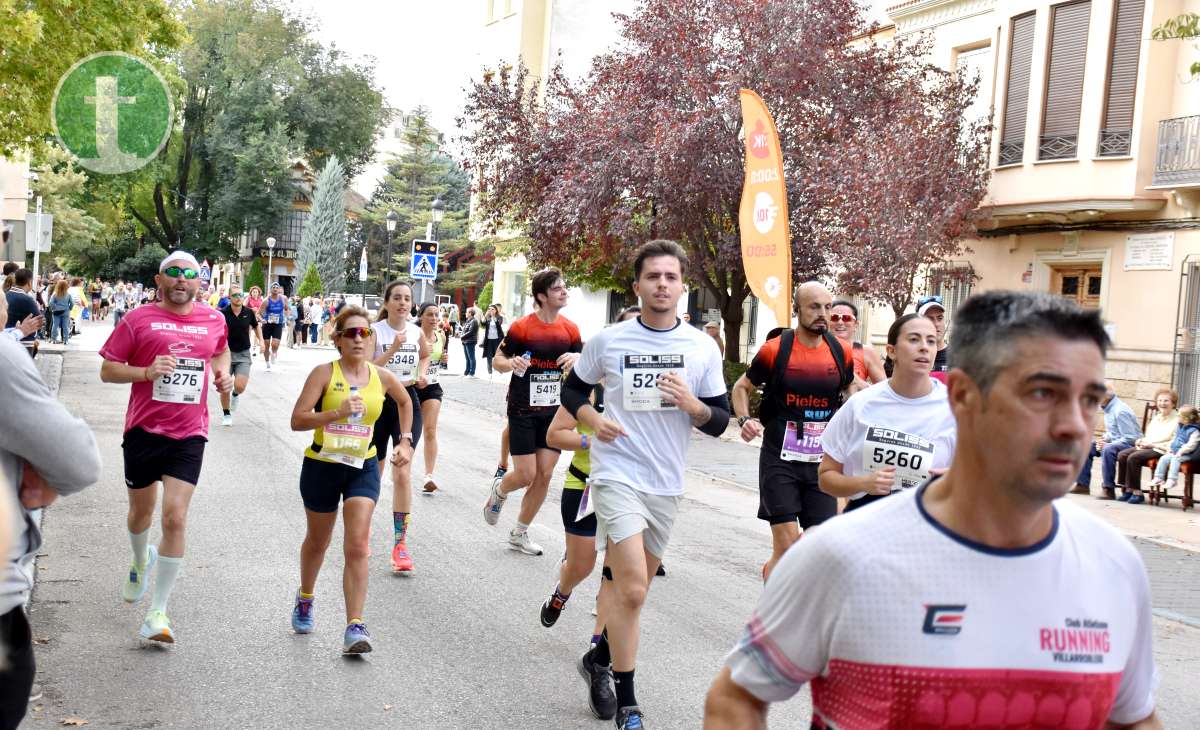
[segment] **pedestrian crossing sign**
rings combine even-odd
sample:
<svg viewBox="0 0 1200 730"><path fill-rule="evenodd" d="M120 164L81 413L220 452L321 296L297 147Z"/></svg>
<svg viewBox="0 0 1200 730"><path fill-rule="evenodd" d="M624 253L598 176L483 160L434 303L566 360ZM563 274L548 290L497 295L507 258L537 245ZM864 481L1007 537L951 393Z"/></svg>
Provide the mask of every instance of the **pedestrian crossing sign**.
<svg viewBox="0 0 1200 730"><path fill-rule="evenodd" d="M413 279L431 281L436 280L438 267L438 241L414 240L412 244L410 274Z"/></svg>

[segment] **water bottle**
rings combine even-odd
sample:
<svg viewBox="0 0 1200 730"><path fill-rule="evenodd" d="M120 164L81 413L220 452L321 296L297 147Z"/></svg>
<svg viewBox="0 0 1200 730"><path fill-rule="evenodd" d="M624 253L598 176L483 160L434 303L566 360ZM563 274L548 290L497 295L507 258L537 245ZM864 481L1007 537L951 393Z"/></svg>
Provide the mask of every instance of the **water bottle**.
<svg viewBox="0 0 1200 730"><path fill-rule="evenodd" d="M525 360L530 361L533 355L532 351L526 351L523 355ZM519 376L524 377L525 373L527 372L527 368L520 373L519 372Z"/></svg>
<svg viewBox="0 0 1200 730"><path fill-rule="evenodd" d="M351 424L358 424L362 423L363 415L362 413L353 413L347 418L347 422ZM359 391L358 387L352 385L349 390L351 398Z"/></svg>

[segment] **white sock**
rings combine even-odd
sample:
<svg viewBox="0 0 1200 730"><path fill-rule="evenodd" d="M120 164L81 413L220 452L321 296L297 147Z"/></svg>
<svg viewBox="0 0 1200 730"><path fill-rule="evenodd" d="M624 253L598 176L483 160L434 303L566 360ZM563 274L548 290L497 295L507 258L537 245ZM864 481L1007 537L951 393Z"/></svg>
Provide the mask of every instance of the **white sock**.
<svg viewBox="0 0 1200 730"><path fill-rule="evenodd" d="M148 559L148 538L150 529L148 528L141 533L129 533L135 563L139 566L145 566Z"/></svg>
<svg viewBox="0 0 1200 730"><path fill-rule="evenodd" d="M529 524L518 521L513 531L516 534L526 534L529 527Z"/></svg>
<svg viewBox="0 0 1200 730"><path fill-rule="evenodd" d="M182 558L168 557L160 555L157 562L157 571L151 604L151 610L161 611L165 612L167 603L181 568Z"/></svg>

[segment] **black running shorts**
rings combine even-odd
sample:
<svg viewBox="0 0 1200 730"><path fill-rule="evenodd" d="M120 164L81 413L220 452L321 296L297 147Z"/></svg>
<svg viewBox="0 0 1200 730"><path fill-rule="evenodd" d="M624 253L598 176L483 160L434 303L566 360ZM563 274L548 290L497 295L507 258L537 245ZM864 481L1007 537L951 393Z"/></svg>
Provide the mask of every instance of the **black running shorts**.
<svg viewBox="0 0 1200 730"><path fill-rule="evenodd" d="M328 462L306 456L303 461L300 479L300 491L305 508L313 512L324 513L336 512L340 502L353 497L366 497L378 503L381 480L375 457L365 459L362 468L357 468L348 465Z"/></svg>
<svg viewBox="0 0 1200 730"><path fill-rule="evenodd" d="M125 433L122 445L124 460L126 486L131 489L140 489L153 485L167 475L194 486L198 483L203 461L206 439L200 436L192 436L179 440L148 432L139 427L134 427Z"/></svg>
<svg viewBox="0 0 1200 730"><path fill-rule="evenodd" d="M390 460L389 438L393 449L398 444L401 432L397 404L390 396L385 394L384 402L380 415L375 424L372 439L378 459L382 463L386 463ZM422 435L423 421L419 398L415 386L409 385L406 389L413 403L412 438L414 451Z"/></svg>
<svg viewBox="0 0 1200 730"><path fill-rule="evenodd" d="M283 323L264 323L261 324L263 340L266 342L272 339L277 340L282 340Z"/></svg>
<svg viewBox="0 0 1200 730"><path fill-rule="evenodd" d="M837 507L835 498L820 491L818 484L818 463L796 462L783 461L778 455L781 446L764 443L760 450L759 469L760 503L758 518L775 525L797 521L803 529L815 526L836 515Z"/></svg>
<svg viewBox="0 0 1200 730"><path fill-rule="evenodd" d="M442 401L444 393L441 385L436 382L418 390L417 391L418 396L421 403L433 400Z"/></svg>
<svg viewBox="0 0 1200 730"><path fill-rule="evenodd" d="M561 513L564 529L569 534L594 538L597 530L597 523L595 513L590 514L581 520L576 521L576 517L584 490L563 488L562 492L561 505Z"/></svg>
<svg viewBox="0 0 1200 730"><path fill-rule="evenodd" d="M554 451L560 451L547 446L546 438L554 413L552 412L546 415L509 415L508 420L510 432L510 453L514 456L519 456L536 454L537 450L548 449Z"/></svg>

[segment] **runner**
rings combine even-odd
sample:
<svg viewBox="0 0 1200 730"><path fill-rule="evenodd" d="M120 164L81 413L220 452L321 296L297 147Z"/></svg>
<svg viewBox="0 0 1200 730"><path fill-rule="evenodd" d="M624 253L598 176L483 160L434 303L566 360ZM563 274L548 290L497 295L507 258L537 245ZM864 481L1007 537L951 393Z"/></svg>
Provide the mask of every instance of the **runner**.
<svg viewBox="0 0 1200 730"><path fill-rule="evenodd" d="M428 353L428 364L423 377L418 379L418 396L422 415L424 444L423 448L425 473L422 485L424 493L431 494L439 488L433 478L438 454L437 427L444 392L439 382L439 373L448 365L448 351L446 339L438 327L439 310L433 303L424 303L419 309L418 318L422 335L422 346Z"/></svg>
<svg viewBox="0 0 1200 730"><path fill-rule="evenodd" d="M88 290L91 304L90 309L90 319L95 322L99 320L100 306L102 295L103 285L99 276L96 276L88 286Z"/></svg>
<svg viewBox="0 0 1200 730"><path fill-rule="evenodd" d="M102 346L100 378L105 383L132 383L122 445L129 502L127 524L134 557L121 591L124 601L135 604L147 591L149 573L156 560L158 567L150 609L140 630L142 638L172 644L175 638L165 611L183 560L188 507L200 474L208 431L207 388L210 375L219 392L228 393L233 387L224 317L210 308L193 301L199 286L199 264L191 254L178 250L162 260L156 280L161 293L160 302L130 311ZM162 537L158 547L147 546L160 480L163 486Z"/></svg>
<svg viewBox="0 0 1200 730"><path fill-rule="evenodd" d="M666 549L683 490L683 470L692 427L716 438L725 431L729 416L721 359L713 338L681 322L675 313L683 290L683 269L687 258L682 248L672 241L654 240L641 246L634 261L634 291L641 297L643 310L639 318L609 327L590 340L563 387L563 406L592 431L589 491L597 519L596 548L604 550L615 583L603 612L607 627L596 647L585 654L580 662L592 692L611 662L617 700L616 728L627 729L644 727L634 691L634 670L639 638L639 620L649 583ZM608 395L603 416L587 403L590 390L602 382Z"/></svg>
<svg viewBox="0 0 1200 730"><path fill-rule="evenodd" d="M948 356L948 344L945 339L947 330L946 314L942 296L927 296L918 300L916 313L929 318L934 325L937 335L937 351L932 367L931 376L943 383L947 383L947 374L949 369Z"/></svg>
<svg viewBox="0 0 1200 730"><path fill-rule="evenodd" d="M299 483L308 525L300 553L300 584L292 612L292 625L297 634L308 634L314 629L313 607L315 586L336 522L339 502L343 502L345 568L343 586L347 623L344 635L343 654L361 654L373 650L372 640L362 619L367 589L370 523L380 492L380 469L375 465L381 456L371 436L383 408L385 393L399 406L399 420L407 432L412 420L413 401L396 376L370 362L372 332L366 310L350 305L335 319L335 343L340 355L339 360L317 366L309 375L291 416L291 428L296 431L313 430L313 443L306 449ZM394 466L406 464L412 459L412 444L401 438L390 459Z"/></svg>
<svg viewBox="0 0 1200 730"><path fill-rule="evenodd" d="M966 300L955 316L955 366L949 376L949 400L958 425L957 447L948 474L881 503L829 522L789 551L770 578L741 639L707 695L705 729L765 727L768 704L786 700L812 681L813 727L954 727L1161 728L1154 712L1153 622L1147 574L1135 546L1104 521L1062 497L1068 492L1090 446L1094 415L1105 393L1104 366L1108 340L1099 314L1047 294L992 291Z"/></svg>
<svg viewBox="0 0 1200 730"><path fill-rule="evenodd" d="M858 322L858 311L855 305L845 300L835 300L829 319L829 330L841 340L852 343L853 349L854 374L859 381L857 385L860 389L871 384L881 382L887 378L881 358L874 347L867 347L854 339Z"/></svg>
<svg viewBox="0 0 1200 730"><path fill-rule="evenodd" d="M411 284L401 281L392 281L386 288L377 321L371 325L375 335L373 363L390 371L404 387L412 404L409 428L403 428L398 402L390 397L384 399L383 408L373 435L373 443L377 452L387 453L389 439L396 445L407 437L414 452L420 440L423 424L421 405L416 386L418 376L427 370L429 353L422 341L421 329L409 321L413 305ZM406 540L412 510L411 461L392 466L394 542L391 552L392 571L402 575L411 575L414 568ZM384 466L381 462L379 466L381 474Z"/></svg>
<svg viewBox="0 0 1200 730"><path fill-rule="evenodd" d="M893 363L892 377L854 394L831 420L822 437L824 456L819 469L820 487L826 494L849 499L844 511L848 512L902 490L915 487L949 467L954 453L957 429L948 401L946 387L929 376L937 343L936 331L931 320L914 313L899 317L889 328L887 352Z"/></svg>
<svg viewBox="0 0 1200 730"><path fill-rule="evenodd" d="M853 381L853 363L849 345L829 332L828 322L832 311L832 297L826 288L815 281L801 284L794 293L798 326L766 341L732 389L732 397L743 440L748 442L761 435L763 439L759 457L759 518L770 523L773 553L761 569L764 580L789 547L802 537L800 532L822 523L837 514L836 500L819 489L818 470L821 459L821 435L841 401L841 394ZM761 420L749 417L750 395L759 385L765 387L761 403Z"/></svg>
<svg viewBox="0 0 1200 730"><path fill-rule="evenodd" d="M266 368L269 372L277 361L279 344L283 336L283 330L287 315L287 301L283 294L282 287L277 282L272 285L270 296L261 303L258 315L262 323L263 355L266 362Z"/></svg>
<svg viewBox="0 0 1200 730"><path fill-rule="evenodd" d="M240 395L246 391L252 366L251 341L250 333L253 332L260 348L265 350L261 327L257 317L253 310L242 305L243 298L240 288L235 285L230 293L230 304L221 310L225 318L231 355L231 371L234 378L234 387L231 395L227 393L220 394L223 413L222 426L233 426L233 414L237 409Z"/></svg>
<svg viewBox="0 0 1200 730"><path fill-rule="evenodd" d="M559 405L563 371L574 365L583 346L579 331L575 324L558 313L568 302L568 289L558 269L543 269L531 278L531 290L535 305L534 312L512 323L494 358L494 366L500 373L512 372L509 385L507 411L510 449L514 468L492 484L483 512L485 521L492 526L496 524L508 494L526 488L516 526L508 535L509 548L531 555L542 555L542 548L529 538L528 529L544 500L560 452L546 444L546 433Z"/></svg>

